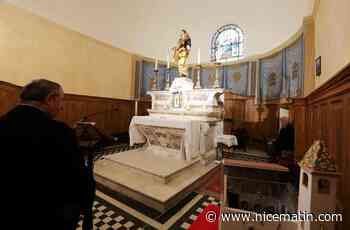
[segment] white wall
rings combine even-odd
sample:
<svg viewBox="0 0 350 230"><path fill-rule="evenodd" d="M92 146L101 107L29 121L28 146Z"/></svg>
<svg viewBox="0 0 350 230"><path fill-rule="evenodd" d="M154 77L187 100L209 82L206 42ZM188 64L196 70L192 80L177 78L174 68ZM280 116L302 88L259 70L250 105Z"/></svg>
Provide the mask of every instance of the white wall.
<svg viewBox="0 0 350 230"><path fill-rule="evenodd" d="M349 26L350 22L350 0L320 0L315 19L315 37L316 57L321 56L322 61L321 76L316 77L316 87L320 86L335 75L339 71L348 64L350 63L350 30Z"/></svg>
<svg viewBox="0 0 350 230"><path fill-rule="evenodd" d="M245 52L246 56L260 54L269 51L284 42L301 27L303 17L311 14L314 0L218 0L214 1L204 0L55 0L7 0L11 3L29 10L38 15L48 18L57 23L128 51L150 57L156 57L165 60L166 50L176 44L180 29L184 28L190 33L193 43L192 62L199 47L201 48L202 62L209 62L209 45L212 34L222 25L232 23L237 24L243 29L246 36L246 45Z"/></svg>

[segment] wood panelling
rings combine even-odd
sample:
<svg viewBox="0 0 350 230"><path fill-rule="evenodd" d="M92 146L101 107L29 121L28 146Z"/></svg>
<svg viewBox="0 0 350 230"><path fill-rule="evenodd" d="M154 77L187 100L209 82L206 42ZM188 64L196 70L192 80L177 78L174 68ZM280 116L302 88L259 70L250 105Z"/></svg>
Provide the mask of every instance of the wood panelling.
<svg viewBox="0 0 350 230"><path fill-rule="evenodd" d="M241 126L243 123L245 119L245 110L247 97L244 97L240 96L230 93L226 92L224 95L224 133L227 134L231 134L233 130Z"/></svg>
<svg viewBox="0 0 350 230"><path fill-rule="evenodd" d="M344 169L342 193L342 198L343 204L345 208L344 211L344 215L347 219L345 220L344 225L345 227L342 229L349 229L350 227L350 196L350 179L349 181L350 173L349 165L350 159L350 124L349 120L350 112L350 95L348 95L345 102L345 113L347 117L346 119L347 119L343 128L344 130L344 141L348 143L343 146L344 158L344 162L343 169Z"/></svg>
<svg viewBox="0 0 350 230"><path fill-rule="evenodd" d="M0 116L1 116L15 106L18 101L20 90L21 88L17 86L3 82L0 81Z"/></svg>
<svg viewBox="0 0 350 230"><path fill-rule="evenodd" d="M297 111L295 116L296 138L296 154L301 157L314 141L320 139L325 141L328 148L329 153L333 155L336 160L341 176L338 193L339 207L344 210L343 223L343 229L350 229L350 185L349 181L350 175L350 91L350 64L346 68L325 84L310 94L305 100L304 105L294 102L293 107Z"/></svg>
<svg viewBox="0 0 350 230"><path fill-rule="evenodd" d="M142 116L144 116L149 115L148 110L149 109L151 109L151 105L152 105L151 101L151 97L148 96L143 98L139 101L138 102L138 111L137 115Z"/></svg>
<svg viewBox="0 0 350 230"><path fill-rule="evenodd" d="M64 108L59 117L59 119L72 126L78 121L88 115L88 121L96 122L97 127L103 132L110 135L113 134L128 132L129 124L134 113L134 101L128 100L122 100L109 98L85 96L80 95L66 94L64 101ZM22 88L5 82L0 82L0 115L3 115L18 103L18 97L21 89Z"/></svg>
<svg viewBox="0 0 350 230"><path fill-rule="evenodd" d="M224 103L225 117L224 130L226 134L231 133L231 131L241 126L247 129L248 134L251 140L266 141L267 139L275 137L277 135L278 127L278 112L279 106L276 104L263 105L259 105L255 104L255 97L244 97L232 94L226 91Z"/></svg>
<svg viewBox="0 0 350 230"><path fill-rule="evenodd" d="M307 108L306 105L306 100L304 99L296 99L291 107L292 107L292 118L296 135L295 136L295 156L297 160L301 160L302 157L306 150L306 128L306 118L307 120L306 113Z"/></svg>

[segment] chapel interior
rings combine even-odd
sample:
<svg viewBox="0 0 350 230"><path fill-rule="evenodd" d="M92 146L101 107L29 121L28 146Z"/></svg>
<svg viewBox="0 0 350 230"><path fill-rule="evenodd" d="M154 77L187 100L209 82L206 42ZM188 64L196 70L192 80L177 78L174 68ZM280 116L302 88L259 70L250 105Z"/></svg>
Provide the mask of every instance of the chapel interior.
<svg viewBox="0 0 350 230"><path fill-rule="evenodd" d="M92 209L94 229L212 229L346 230L350 228L350 12L350 0L223 0L211 1L181 0L171 1L151 0L6 0L0 2L0 117L19 104L19 95L23 87L33 79L43 78L57 82L64 88L64 108L58 118L74 128L83 153L88 155L96 185L96 194ZM236 212L281 214L302 212L342 214L342 221L315 222L269 221L264 223L211 221L204 223L201 216L209 208L221 212ZM206 224L215 224L215 228L205 228ZM187 39L180 50L182 38ZM83 229L80 220L77 229Z"/></svg>

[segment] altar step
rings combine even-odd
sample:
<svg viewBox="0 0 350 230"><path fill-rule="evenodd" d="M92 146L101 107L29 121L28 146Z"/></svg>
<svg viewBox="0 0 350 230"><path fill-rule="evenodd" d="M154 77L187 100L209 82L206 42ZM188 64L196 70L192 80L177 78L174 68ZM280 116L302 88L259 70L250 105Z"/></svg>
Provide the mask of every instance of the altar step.
<svg viewBox="0 0 350 230"><path fill-rule="evenodd" d="M176 160L162 160L149 156L146 160L142 158L142 161L138 162L136 160L133 162L122 160L124 159L113 160L114 165L124 171L141 176L142 178L146 178L153 181L157 183L166 184L176 177L188 170L195 168L198 163L199 165L199 159L189 162L176 162ZM106 160L112 160L107 158Z"/></svg>
<svg viewBox="0 0 350 230"><path fill-rule="evenodd" d="M203 154L202 156L201 154L200 160L203 165L207 165L216 160L216 150L214 149L210 151L207 151L209 152Z"/></svg>
<svg viewBox="0 0 350 230"><path fill-rule="evenodd" d="M193 170L195 168L199 166L198 164L206 165L215 160L215 150L211 151L191 161L180 160L167 157L162 157L153 153L152 149L143 148L131 150L117 154L110 155L105 157L105 160L114 162L115 166L125 171L142 176L143 178L147 178L154 181L158 183L167 184L173 179L184 173L189 170Z"/></svg>
<svg viewBox="0 0 350 230"><path fill-rule="evenodd" d="M144 150L131 150L106 157L106 158L96 162L94 170L96 181L113 190L124 194L129 197L141 202L160 211L166 210L174 205L196 187L209 177L205 176L219 165L212 162L205 165L199 159L189 162L182 161L166 158L148 156Z"/></svg>

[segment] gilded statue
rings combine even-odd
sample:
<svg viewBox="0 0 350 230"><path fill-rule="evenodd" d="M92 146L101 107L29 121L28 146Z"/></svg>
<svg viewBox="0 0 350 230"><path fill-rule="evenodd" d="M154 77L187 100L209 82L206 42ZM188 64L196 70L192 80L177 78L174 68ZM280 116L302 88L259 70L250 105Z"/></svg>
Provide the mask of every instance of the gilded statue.
<svg viewBox="0 0 350 230"><path fill-rule="evenodd" d="M187 77L188 75L188 68L186 63L190 52L191 46L191 39L189 35L186 31L187 30L181 30L181 35L178 41L177 46L173 48L173 59L176 64L177 62L179 75L182 77Z"/></svg>

